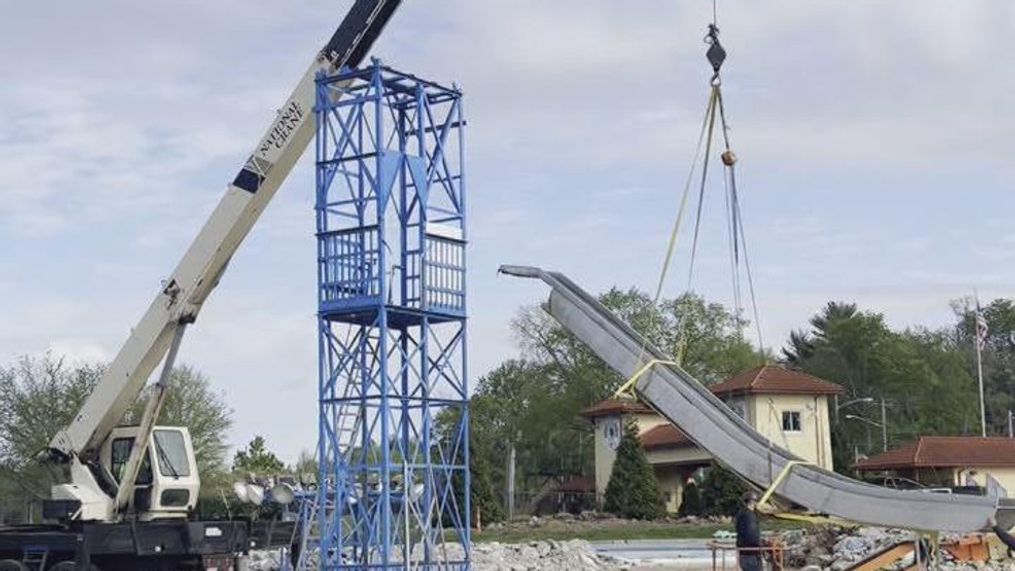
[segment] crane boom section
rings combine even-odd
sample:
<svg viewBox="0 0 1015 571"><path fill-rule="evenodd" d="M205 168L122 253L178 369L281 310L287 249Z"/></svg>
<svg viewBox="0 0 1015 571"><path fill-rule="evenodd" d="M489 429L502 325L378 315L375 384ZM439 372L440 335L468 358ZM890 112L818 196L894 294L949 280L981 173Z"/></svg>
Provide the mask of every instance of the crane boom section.
<svg viewBox="0 0 1015 571"><path fill-rule="evenodd" d="M402 0L356 0L335 34L311 64L234 180L164 286L134 329L72 422L52 439L50 449L65 457L76 456L88 460L94 457L101 444L137 398L151 374L168 350L177 324L193 322L208 296L217 284L229 261L308 145L314 134L315 77L320 72L330 72L345 66L355 66L361 61Z"/></svg>

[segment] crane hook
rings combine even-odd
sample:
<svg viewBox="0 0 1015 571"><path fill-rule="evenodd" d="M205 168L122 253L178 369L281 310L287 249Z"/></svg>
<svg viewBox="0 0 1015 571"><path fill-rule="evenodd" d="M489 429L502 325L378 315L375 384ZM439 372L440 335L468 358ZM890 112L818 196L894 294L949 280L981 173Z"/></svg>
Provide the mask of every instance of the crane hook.
<svg viewBox="0 0 1015 571"><path fill-rule="evenodd" d="M706 56L714 71L712 82L716 86L719 82L719 77L720 69L727 56L727 53L721 44L718 37L719 33L718 27L714 24L709 24L707 33L704 39L705 43L710 45L706 53Z"/></svg>

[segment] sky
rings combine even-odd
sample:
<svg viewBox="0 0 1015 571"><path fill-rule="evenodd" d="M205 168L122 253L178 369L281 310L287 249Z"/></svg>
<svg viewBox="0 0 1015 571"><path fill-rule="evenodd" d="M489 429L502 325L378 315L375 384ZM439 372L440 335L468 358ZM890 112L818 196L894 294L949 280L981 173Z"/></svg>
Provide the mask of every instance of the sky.
<svg viewBox="0 0 1015 571"><path fill-rule="evenodd" d="M828 300L846 300L883 313L893 327L946 325L952 318L948 301L978 291L981 298L1015 295L1015 232L1009 223L1015 203L1015 105L1015 4L984 0L907 2L775 0L719 0L721 38L728 52L723 87L738 164L738 180L765 345L776 349ZM0 364L49 351L72 362L111 360L314 55L335 28L352 1L191 0L139 2L97 0L89 3L7 3L0 27ZM372 51L391 66L464 89L468 121L470 370L473 380L518 352L509 324L520 306L539 303L547 293L538 283L496 276L500 263L539 265L563 271L593 293L614 286L652 288L691 160L708 89L702 38L712 10L707 0L406 0ZM183 343L180 359L206 373L234 410L230 444L241 445L258 433L288 461L316 444L316 356L312 162L302 160L240 250ZM717 302L732 301L719 180L706 197L694 290ZM689 250L683 235L665 291L669 297L683 292Z"/></svg>

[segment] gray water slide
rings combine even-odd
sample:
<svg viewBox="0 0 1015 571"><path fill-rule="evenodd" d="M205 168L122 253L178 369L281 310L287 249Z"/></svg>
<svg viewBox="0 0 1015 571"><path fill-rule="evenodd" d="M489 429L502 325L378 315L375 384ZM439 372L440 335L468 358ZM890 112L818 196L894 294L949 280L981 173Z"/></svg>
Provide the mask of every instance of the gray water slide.
<svg viewBox="0 0 1015 571"><path fill-rule="evenodd" d="M809 465L794 465L776 490L776 496L787 503L799 505L815 513L826 514L860 523L917 530L967 532L982 529L990 516L996 515L1002 525L1010 526L1015 520L1010 501L984 496L933 493L890 489L865 483ZM689 374L677 366L657 364L640 376L634 386L637 394L721 463L761 490L767 489L789 463L800 459L762 436ZM508 275L541 279L552 288L547 310L560 324L588 346L622 377L629 378L651 360L669 360L668 356L651 346L635 331L561 273L523 266L501 266L500 271Z"/></svg>

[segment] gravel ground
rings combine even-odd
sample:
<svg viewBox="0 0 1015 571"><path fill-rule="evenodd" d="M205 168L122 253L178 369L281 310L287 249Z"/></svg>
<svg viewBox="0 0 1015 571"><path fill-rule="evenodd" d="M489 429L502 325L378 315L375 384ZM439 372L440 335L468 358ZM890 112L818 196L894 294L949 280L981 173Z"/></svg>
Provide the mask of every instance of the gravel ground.
<svg viewBox="0 0 1015 571"><path fill-rule="evenodd" d="M875 528L850 529L831 527L814 527L778 533L786 547L786 568L807 571L844 571L875 552L903 541L913 541L916 537L909 531ZM651 562L630 562L599 554L584 540L540 540L517 543L488 542L475 544L473 548L473 568L477 571L576 571L580 570L601 571L625 570ZM941 571L1015 571L1015 563L1010 559L992 561L986 564L968 564L951 561L948 553L943 550L932 568ZM275 571L280 568L278 552L251 552L250 571ZM448 546L450 559L461 558L461 547L452 543Z"/></svg>
<svg viewBox="0 0 1015 571"><path fill-rule="evenodd" d="M493 542L476 544L473 548L473 570L480 571L574 571L580 570L599 571L610 571L628 569L630 565L595 553L588 542L580 540L559 541L533 541L521 544L504 544ZM251 552L249 571L275 571L279 569L279 557L276 551ZM461 558L461 546L454 544L448 546L450 559Z"/></svg>

